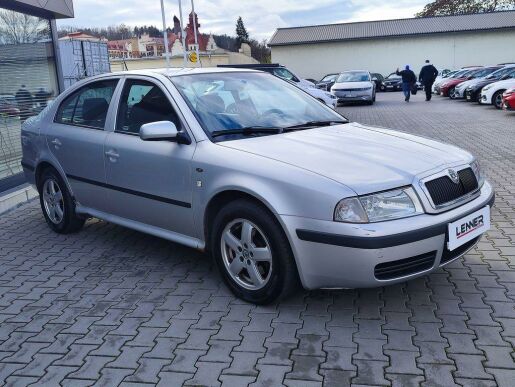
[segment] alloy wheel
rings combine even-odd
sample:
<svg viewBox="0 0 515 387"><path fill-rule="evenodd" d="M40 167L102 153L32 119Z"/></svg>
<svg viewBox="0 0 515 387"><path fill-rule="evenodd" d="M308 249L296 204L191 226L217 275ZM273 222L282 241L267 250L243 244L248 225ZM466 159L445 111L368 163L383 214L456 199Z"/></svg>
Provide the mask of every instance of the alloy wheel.
<svg viewBox="0 0 515 387"><path fill-rule="evenodd" d="M498 94L495 99L494 104L495 102L495 107L499 109L503 108L502 107L502 93L498 93Z"/></svg>
<svg viewBox="0 0 515 387"><path fill-rule="evenodd" d="M221 250L223 262L227 271L233 280L239 285L248 290L257 290L262 288L270 281L272 270L272 253L270 245L265 235L259 227L250 221L245 219L236 219L227 224L222 233L221 238Z"/></svg>
<svg viewBox="0 0 515 387"><path fill-rule="evenodd" d="M63 195L61 190L57 182L53 179L47 179L44 183L42 191L44 207L47 215L51 222L55 224L59 224L63 220L64 214L64 204Z"/></svg>

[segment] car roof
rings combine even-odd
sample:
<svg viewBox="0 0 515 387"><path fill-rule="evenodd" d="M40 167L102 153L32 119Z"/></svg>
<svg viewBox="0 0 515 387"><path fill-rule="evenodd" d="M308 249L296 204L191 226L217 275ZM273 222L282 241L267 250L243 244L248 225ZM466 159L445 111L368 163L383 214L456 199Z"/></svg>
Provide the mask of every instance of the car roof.
<svg viewBox="0 0 515 387"><path fill-rule="evenodd" d="M159 68L153 69L135 70L121 71L110 73L108 74L112 76L117 76L124 75L122 76L133 75L161 75L169 77L172 77L184 75L190 75L212 73L223 73L246 72L261 72L254 69L245 68L215 67L196 68L172 67L169 68ZM104 76L107 74L103 74Z"/></svg>

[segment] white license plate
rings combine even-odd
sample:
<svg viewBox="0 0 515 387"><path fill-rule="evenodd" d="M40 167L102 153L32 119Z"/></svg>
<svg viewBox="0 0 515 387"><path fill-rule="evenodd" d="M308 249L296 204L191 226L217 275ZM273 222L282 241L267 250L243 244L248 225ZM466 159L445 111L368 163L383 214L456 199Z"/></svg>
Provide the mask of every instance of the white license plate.
<svg viewBox="0 0 515 387"><path fill-rule="evenodd" d="M487 206L467 216L449 224L448 229L449 240L447 246L451 251L489 230L490 226L490 207Z"/></svg>

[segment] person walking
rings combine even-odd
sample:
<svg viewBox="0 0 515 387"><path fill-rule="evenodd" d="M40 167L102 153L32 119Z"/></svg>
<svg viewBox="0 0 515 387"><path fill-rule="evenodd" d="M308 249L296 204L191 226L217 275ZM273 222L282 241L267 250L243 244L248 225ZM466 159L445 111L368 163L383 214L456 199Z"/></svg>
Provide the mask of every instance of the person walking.
<svg viewBox="0 0 515 387"><path fill-rule="evenodd" d="M426 60L424 65L421 70L419 76L419 82L423 84L426 96L426 101L430 101L432 96L432 87L435 80L438 75L438 71L430 62L430 60Z"/></svg>
<svg viewBox="0 0 515 387"><path fill-rule="evenodd" d="M410 69L409 65L406 65L404 70L400 71L397 67L396 74L402 77L402 89L405 97L405 101L409 103L412 88L415 87L416 81L416 76L414 72Z"/></svg>

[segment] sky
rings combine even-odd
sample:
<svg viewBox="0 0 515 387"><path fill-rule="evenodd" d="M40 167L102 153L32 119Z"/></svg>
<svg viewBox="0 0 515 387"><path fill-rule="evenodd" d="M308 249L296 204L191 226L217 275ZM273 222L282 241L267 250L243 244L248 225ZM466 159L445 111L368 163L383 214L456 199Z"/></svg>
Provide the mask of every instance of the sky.
<svg viewBox="0 0 515 387"><path fill-rule="evenodd" d="M195 10L199 18L200 32L208 33L235 35L235 24L237 17L241 16L251 37L258 40L269 39L277 28L281 27L391 19L413 17L415 13L420 11L429 0L397 0L393 1L377 0L194 0ZM162 26L160 7L160 0L74 0L75 18L57 21L59 26L90 27L100 27L124 23L129 26L148 25ZM172 19L174 14L179 15L178 0L164 0L167 25L173 24ZM191 0L182 0L184 18L191 10Z"/></svg>

